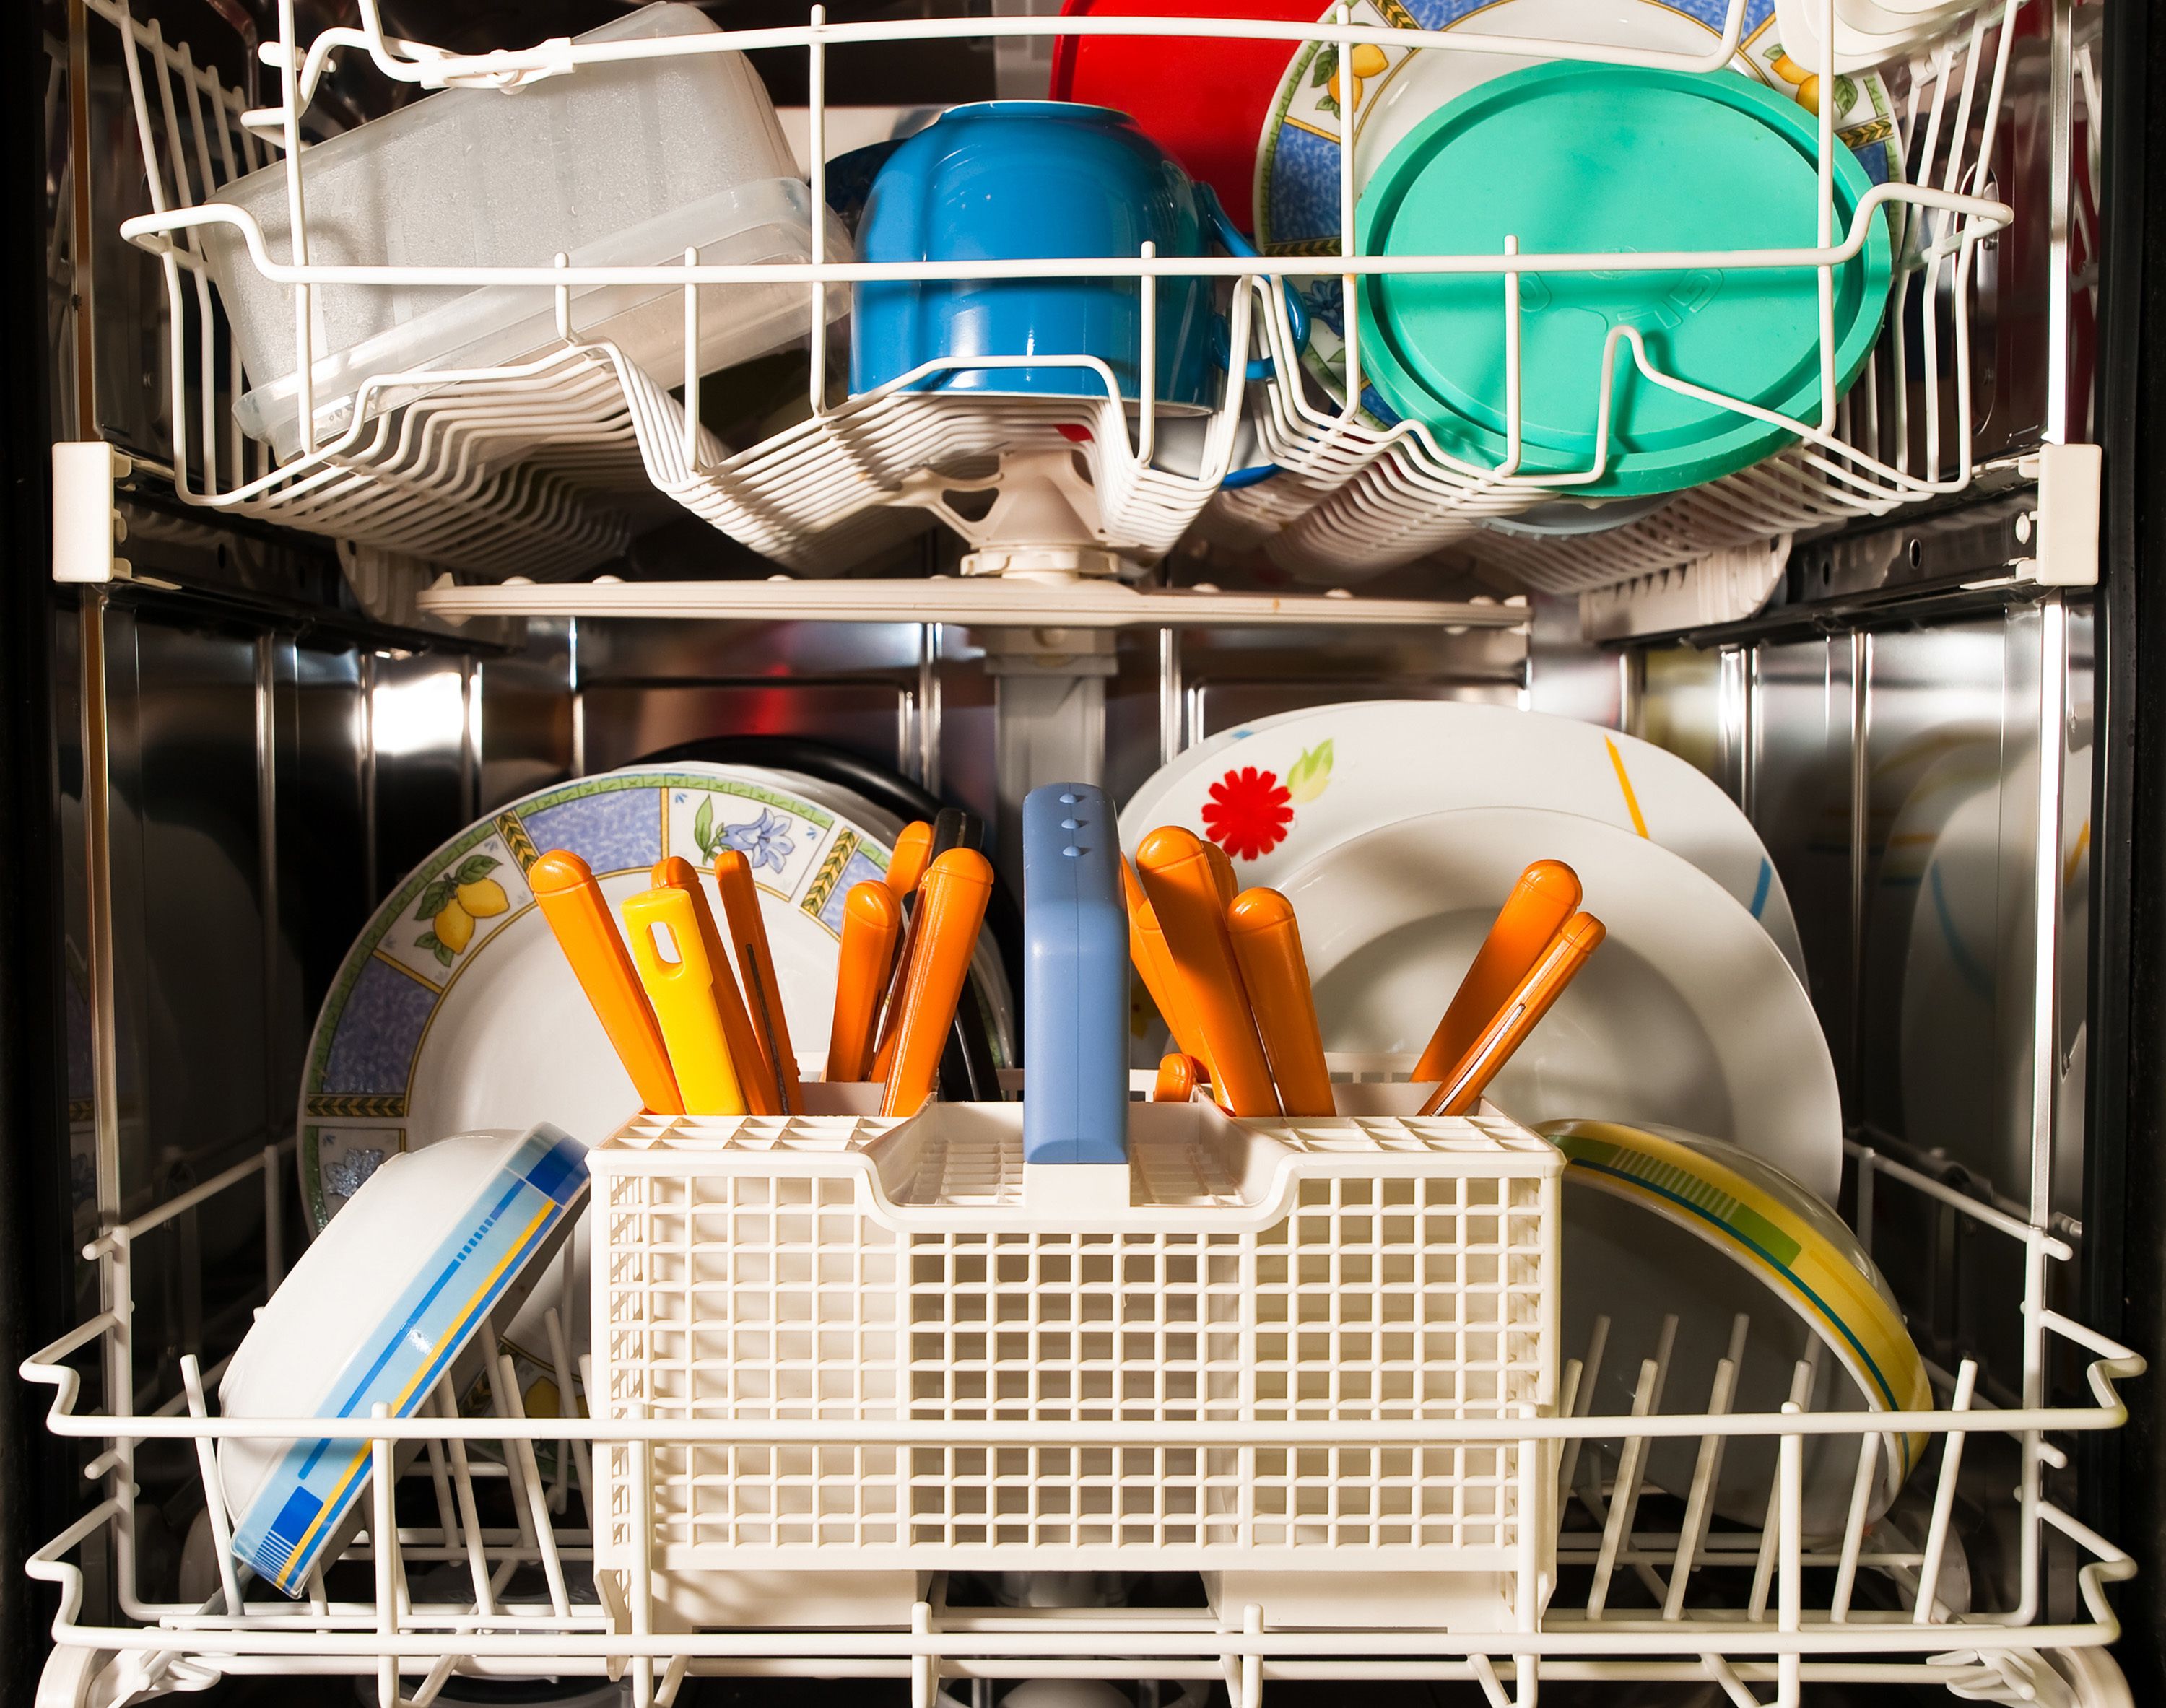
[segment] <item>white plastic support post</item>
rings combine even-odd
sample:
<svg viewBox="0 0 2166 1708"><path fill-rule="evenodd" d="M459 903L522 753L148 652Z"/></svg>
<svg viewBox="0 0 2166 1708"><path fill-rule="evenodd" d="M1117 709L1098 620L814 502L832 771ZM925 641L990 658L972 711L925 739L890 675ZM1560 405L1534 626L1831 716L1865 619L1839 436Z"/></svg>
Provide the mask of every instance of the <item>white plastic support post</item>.
<svg viewBox="0 0 2166 1708"><path fill-rule="evenodd" d="M114 484L131 471L131 461L103 440L56 442L52 447L53 541L52 576L56 583L104 583L129 577L129 564L115 554L115 546L124 539L124 527L114 506Z"/></svg>
<svg viewBox="0 0 2166 1708"><path fill-rule="evenodd" d="M2042 586L2094 586L2099 578L2102 448L2094 444L2050 444L2042 446L2035 460L2039 503L2031 524L2031 557L2018 563L2018 570Z"/></svg>

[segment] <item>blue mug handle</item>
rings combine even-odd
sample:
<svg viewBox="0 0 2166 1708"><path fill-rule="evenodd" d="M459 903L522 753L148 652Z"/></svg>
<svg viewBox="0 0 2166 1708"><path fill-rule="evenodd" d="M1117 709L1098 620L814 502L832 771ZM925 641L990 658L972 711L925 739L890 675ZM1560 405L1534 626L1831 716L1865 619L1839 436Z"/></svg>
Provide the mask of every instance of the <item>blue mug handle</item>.
<svg viewBox="0 0 2166 1708"><path fill-rule="evenodd" d="M1196 186L1206 214L1219 242L1230 256L1248 259L1260 259L1259 251L1231 220L1211 186L1199 182ZM1298 293L1289 285L1281 287L1286 304L1297 355L1307 350L1310 331L1308 314ZM1272 377L1276 365L1270 357L1249 360L1244 376L1249 382ZM1223 364L1228 358L1228 328L1222 318L1214 326L1214 352Z"/></svg>

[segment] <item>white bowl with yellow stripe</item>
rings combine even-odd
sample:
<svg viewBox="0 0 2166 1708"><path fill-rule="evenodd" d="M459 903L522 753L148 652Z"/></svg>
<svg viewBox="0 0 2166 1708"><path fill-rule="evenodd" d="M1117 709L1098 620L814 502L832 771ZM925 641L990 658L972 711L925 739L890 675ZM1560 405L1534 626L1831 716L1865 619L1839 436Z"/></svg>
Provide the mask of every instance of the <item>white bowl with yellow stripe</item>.
<svg viewBox="0 0 2166 1708"><path fill-rule="evenodd" d="M1609 1324L1589 1411L1628 1414L1643 1360L1654 1356L1667 1315L1677 1320L1660 1410L1671 1414L1708 1410L1718 1362L1741 1346L1730 1412L1778 1412L1789 1395L1799 1362L1813 1366L1808 1410L1915 1411L1932 1408L1931 1381L1893 1294L1855 1235L1829 1205L1778 1169L1732 1145L1673 1129L1583 1119L1551 1121L1537 1128L1566 1153L1562 1311L1566 1356L1584 1356L1600 1315ZM1877 1518L1894 1500L1926 1444L1923 1435L1889 1432L1805 1437L1804 1518L1809 1535L1839 1532L1847 1516L1863 1441L1875 1443L1867 1517ZM1725 1444L1713 1504L1721 1516L1756 1526L1766 1521L1778 1448L1775 1437L1734 1437ZM1689 1489L1699 1442L1687 1437L1651 1444L1646 1473L1655 1486L1682 1497Z"/></svg>
<svg viewBox="0 0 2166 1708"><path fill-rule="evenodd" d="M544 1123L531 1129L468 1133L386 1161L310 1246L253 1323L219 1385L220 1408L228 1417L367 1419L379 1403L394 1417L415 1415L497 1312L508 1315L584 1206L589 1183L584 1145ZM290 1596L302 1594L311 1567L334 1560L356 1528L370 1468L367 1442L328 1436L299 1440L227 1438L219 1444L219 1480L232 1521L234 1557Z"/></svg>

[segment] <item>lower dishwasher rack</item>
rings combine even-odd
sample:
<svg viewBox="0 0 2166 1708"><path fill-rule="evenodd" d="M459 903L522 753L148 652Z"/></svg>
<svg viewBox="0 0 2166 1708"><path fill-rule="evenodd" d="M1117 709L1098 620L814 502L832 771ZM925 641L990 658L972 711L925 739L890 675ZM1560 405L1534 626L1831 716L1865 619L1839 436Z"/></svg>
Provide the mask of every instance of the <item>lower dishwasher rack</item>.
<svg viewBox="0 0 2166 1708"><path fill-rule="evenodd" d="M893 1623L877 1628L668 1630L594 1599L585 1503L597 1443L621 1442L637 1460L672 1444L941 1445L953 1429L923 1423L657 1421L526 1416L515 1389L494 1399L494 1416L378 1417L367 1432L375 1458L365 1534L293 1601L220 1567L220 1583L201 1602L158 1602L140 1592L136 1460L145 1443L192 1443L219 1558L228 1537L214 1464L221 1437L317 1435L320 1423L209 1415L203 1389L219 1373L182 1359L182 1393L139 1412L133 1391L133 1246L145 1235L222 1193L262 1192L285 1163L277 1146L92 1242L109 1305L24 1363L23 1376L54 1389L48 1429L83 1444L103 1498L34 1554L29 1569L61 1595L40 1704L114 1705L246 1674L372 1676L383 1708L426 1707L453 1674L627 1679L634 1702L670 1704L688 1675L908 1679L917 1708L961 1680L1055 1677L1223 1682L1235 1708L1254 1708L1275 1680L1470 1680L1492 1705L1534 1703L1542 1680L1714 1685L1733 1702L1797 1704L1806 1684L1940 1684L1968 1700L2107 1706L2131 1700L2105 1647L2119 1633L2105 1587L2133 1571L2128 1556L2047 1497L2047 1473L2067 1466L2073 1436L2119 1427L2126 1415L2115 1384L2142 1372L2142 1359L2047 1305L2054 1271L2074 1254L2057 1236L1856 1144L1859 1197L1916 1191L2021 1267L2022 1405L1994 1407L1978 1391L1975 1363L1934 1370L1936 1410L1908 1413L1582 1415L1594 1348L1567 1348L1557 1404L1524 1416L1451 1421L1156 1425L1131 1447L1514 1446L1529 1506L1554 1524L1554 1574L1541 1547L1527 1550L1537 1589L1498 1630L1266 1626L1258 1606L1068 1606L969 1605L982 1581L931 1571ZM1804 1534L1803 1465L1810 1436L1843 1435L1864 1446L1897 1429L1925 1437L1908 1531L1867 1524L1860 1498L1840 1536ZM2012 1601L1981 1607L1952 1589L1957 1484L1967 1452L2012 1525ZM1760 1526L1709 1523L1705 1497L1723 1441L1776 1437L1778 1471ZM1649 1443L1677 1437L1700 1442L1693 1496L1682 1502L1642 1485ZM86 1619L86 1556L115 1567L117 1617ZM2089 1404L2045 1404L2047 1371L2079 1368ZM983 1436L1047 1446L1059 1425L975 1425ZM78 1409L87 1366L113 1397L107 1415ZM1638 1406L1670 1376L1661 1350L1641 1365ZM2072 1568L2074 1595L2048 1593L2047 1554ZM1702 1393L1707 1372L1677 1372L1676 1392ZM281 1272L275 1232L267 1257L267 1285Z"/></svg>

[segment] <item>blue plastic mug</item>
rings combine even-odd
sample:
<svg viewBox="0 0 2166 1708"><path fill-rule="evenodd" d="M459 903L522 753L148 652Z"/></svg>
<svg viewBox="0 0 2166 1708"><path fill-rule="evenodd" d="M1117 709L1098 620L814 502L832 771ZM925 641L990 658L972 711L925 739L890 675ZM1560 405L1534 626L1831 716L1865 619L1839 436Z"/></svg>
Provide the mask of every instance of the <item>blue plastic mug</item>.
<svg viewBox="0 0 2166 1708"><path fill-rule="evenodd" d="M1213 238L1239 252L1247 250L1213 198L1121 112L1065 102L1003 101L959 106L896 148L874 177L856 235L859 260L874 262L1134 257L1147 240L1162 257L1203 256ZM1097 357L1113 372L1124 399L1140 399L1141 293L1135 278L860 282L853 290L852 391L872 391L938 357L1036 356ZM1217 400L1224 349L1210 279L1165 277L1157 282L1155 398L1175 409L1209 409ZM1007 394L1104 396L1103 380L1082 366L935 370L915 388Z"/></svg>

